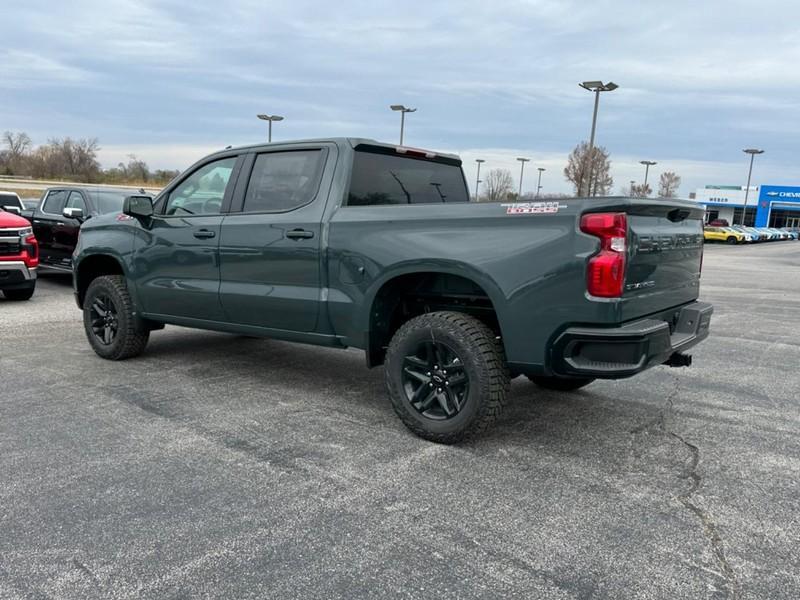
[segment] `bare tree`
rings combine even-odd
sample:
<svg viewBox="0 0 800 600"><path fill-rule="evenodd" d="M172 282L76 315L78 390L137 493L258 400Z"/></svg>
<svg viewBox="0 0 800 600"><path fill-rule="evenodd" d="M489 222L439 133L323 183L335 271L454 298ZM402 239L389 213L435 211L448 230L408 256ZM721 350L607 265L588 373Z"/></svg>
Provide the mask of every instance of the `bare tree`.
<svg viewBox="0 0 800 600"><path fill-rule="evenodd" d="M2 167L6 174L13 175L25 174L25 159L30 152L32 146L32 142L29 136L23 132L18 132L4 131L2 138L2 142L5 148L2 152Z"/></svg>
<svg viewBox="0 0 800 600"><path fill-rule="evenodd" d="M485 180L485 188L484 201L491 202L501 202L507 200L509 195L513 189L513 178L509 170L497 168L490 171Z"/></svg>
<svg viewBox="0 0 800 600"><path fill-rule="evenodd" d="M630 193L631 197L638 198L644 198L648 197L652 194L652 190L649 184L635 184L631 186Z"/></svg>
<svg viewBox="0 0 800 600"><path fill-rule="evenodd" d="M670 198L675 197L677 191L681 183L681 177L673 172L663 172L660 176L658 196L662 198Z"/></svg>
<svg viewBox="0 0 800 600"><path fill-rule="evenodd" d="M576 196L584 193L588 196L607 196L613 187L613 179L610 174L611 164L609 154L604 147L593 147L590 158L588 143L582 142L573 149L568 158L568 163L564 170L564 177L573 184Z"/></svg>

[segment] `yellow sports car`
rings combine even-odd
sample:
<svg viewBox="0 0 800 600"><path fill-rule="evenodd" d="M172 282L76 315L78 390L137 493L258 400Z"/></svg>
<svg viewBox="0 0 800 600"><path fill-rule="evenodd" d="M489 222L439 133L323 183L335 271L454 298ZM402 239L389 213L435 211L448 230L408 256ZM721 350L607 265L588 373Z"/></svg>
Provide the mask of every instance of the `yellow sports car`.
<svg viewBox="0 0 800 600"><path fill-rule="evenodd" d="M745 242L745 236L741 233L732 229L724 227L704 227L704 240L710 242L712 241L725 242L729 244L735 244Z"/></svg>

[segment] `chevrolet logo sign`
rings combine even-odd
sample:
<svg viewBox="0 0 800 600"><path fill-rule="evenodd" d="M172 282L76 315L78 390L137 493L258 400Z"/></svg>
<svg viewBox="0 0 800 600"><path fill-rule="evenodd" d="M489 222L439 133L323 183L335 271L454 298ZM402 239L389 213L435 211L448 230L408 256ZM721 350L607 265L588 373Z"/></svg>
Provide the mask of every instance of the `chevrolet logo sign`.
<svg viewBox="0 0 800 600"><path fill-rule="evenodd" d="M765 193L767 194L765 195L770 196L777 196L780 194L776 191L769 191Z"/></svg>

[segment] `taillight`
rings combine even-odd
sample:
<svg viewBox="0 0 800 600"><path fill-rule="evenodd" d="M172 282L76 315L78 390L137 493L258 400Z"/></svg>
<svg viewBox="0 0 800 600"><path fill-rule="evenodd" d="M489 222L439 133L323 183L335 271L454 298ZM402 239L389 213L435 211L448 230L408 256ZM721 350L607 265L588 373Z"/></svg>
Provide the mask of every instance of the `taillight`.
<svg viewBox="0 0 800 600"><path fill-rule="evenodd" d="M33 267L37 267L39 262L38 243L34 235L29 235L25 237L24 236L21 247L24 261L27 267L31 268Z"/></svg>
<svg viewBox="0 0 800 600"><path fill-rule="evenodd" d="M625 213L590 213L582 216L580 227L583 232L598 237L601 243L600 251L589 259L587 266L587 291L591 296L614 298L622 296L624 288L627 246L627 219Z"/></svg>

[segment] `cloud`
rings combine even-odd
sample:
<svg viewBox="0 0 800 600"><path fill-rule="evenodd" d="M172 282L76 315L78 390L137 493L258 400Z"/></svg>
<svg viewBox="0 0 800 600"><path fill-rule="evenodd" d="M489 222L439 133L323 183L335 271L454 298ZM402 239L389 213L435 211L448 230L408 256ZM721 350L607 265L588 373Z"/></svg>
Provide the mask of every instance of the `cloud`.
<svg viewBox="0 0 800 600"><path fill-rule="evenodd" d="M38 139L63 136L100 137L104 159L113 162L133 152L156 167L187 166L196 152L264 138L263 124L255 119L256 112L274 112L287 117L274 131L279 139L350 135L396 141L399 120L387 105L403 101L420 109L407 119L406 140L421 147L462 149L469 170L478 154L517 173L516 156L531 156L546 168L544 181L554 190L569 191L561 173L571 147L589 135L593 97L576 85L580 80L600 78L617 82L621 88L601 97L597 141L611 152L616 185L637 177L640 156L684 172L684 192L692 186L741 179L740 149L751 144L766 147L757 175L792 183L800 180L797 164L798 101L793 91L800 83L800 41L795 32L800 5L764 2L753 12L745 2L675 0L668 6L631 0L517 0L501 3L433 0L412 5L380 0L322 3L317 0L230 0L223 5L176 0L74 0L68 3L30 0L4 5L4 49L0 55L0 72L6 92L0 99L5 128L28 131Z"/></svg>

